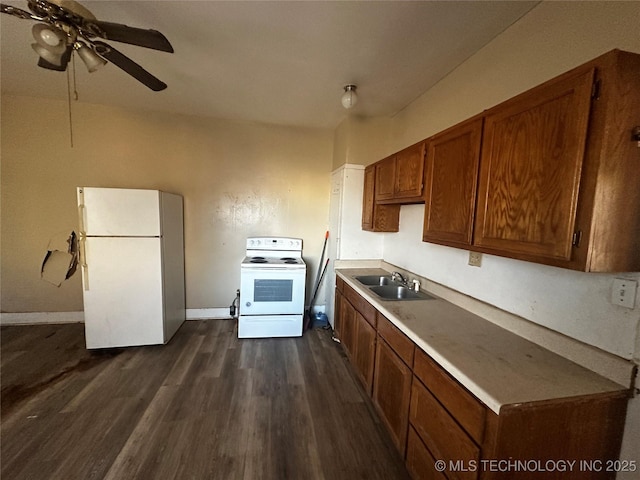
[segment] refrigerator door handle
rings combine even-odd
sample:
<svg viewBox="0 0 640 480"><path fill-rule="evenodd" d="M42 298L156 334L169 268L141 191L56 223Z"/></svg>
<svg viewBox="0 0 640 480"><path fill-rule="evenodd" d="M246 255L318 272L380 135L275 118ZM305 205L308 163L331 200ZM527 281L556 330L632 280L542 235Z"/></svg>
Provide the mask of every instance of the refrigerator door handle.
<svg viewBox="0 0 640 480"><path fill-rule="evenodd" d="M89 283L88 268L86 250L86 235L82 232L79 239L79 249L82 272L83 287L85 291L89 291Z"/></svg>

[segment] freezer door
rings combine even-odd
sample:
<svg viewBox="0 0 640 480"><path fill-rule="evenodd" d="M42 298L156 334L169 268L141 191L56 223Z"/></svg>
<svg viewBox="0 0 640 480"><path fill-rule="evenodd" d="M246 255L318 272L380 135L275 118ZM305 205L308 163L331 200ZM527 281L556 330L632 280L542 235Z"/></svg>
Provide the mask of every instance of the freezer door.
<svg viewBox="0 0 640 480"><path fill-rule="evenodd" d="M110 188L81 187L77 189L80 227L81 233L91 236L161 236L160 203L160 192L156 190L126 189Z"/></svg>
<svg viewBox="0 0 640 480"><path fill-rule="evenodd" d="M83 290L85 317L86 344L88 349L141 345L160 344L164 342L163 294L160 238L132 238L90 237L85 240L84 250L87 267L83 269Z"/></svg>

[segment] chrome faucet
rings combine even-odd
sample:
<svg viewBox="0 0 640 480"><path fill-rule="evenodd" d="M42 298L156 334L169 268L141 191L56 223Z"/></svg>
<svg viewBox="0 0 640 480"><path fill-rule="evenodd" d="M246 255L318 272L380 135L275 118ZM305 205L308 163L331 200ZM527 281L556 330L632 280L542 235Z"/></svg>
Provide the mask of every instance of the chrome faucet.
<svg viewBox="0 0 640 480"><path fill-rule="evenodd" d="M393 282L397 280L395 279L399 279L400 283L407 285L407 280L401 273L396 271L397 272L393 272L391 277Z"/></svg>

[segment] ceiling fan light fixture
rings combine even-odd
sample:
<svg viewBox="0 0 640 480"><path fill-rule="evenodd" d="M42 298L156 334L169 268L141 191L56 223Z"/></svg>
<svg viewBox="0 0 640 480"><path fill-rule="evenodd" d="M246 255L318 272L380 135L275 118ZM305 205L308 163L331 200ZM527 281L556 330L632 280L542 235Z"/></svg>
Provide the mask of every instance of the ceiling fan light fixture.
<svg viewBox="0 0 640 480"><path fill-rule="evenodd" d="M38 44L39 43L35 43L31 45L34 51L44 60L50 64L58 66L62 66L62 58L65 51L64 49L60 54L52 52L44 47Z"/></svg>
<svg viewBox="0 0 640 480"><path fill-rule="evenodd" d="M99 56L96 52L83 42L75 42L74 48L77 52L79 57L80 57L90 73L94 72L107 63L103 58Z"/></svg>
<svg viewBox="0 0 640 480"><path fill-rule="evenodd" d="M61 30L48 24L38 23L33 26L32 30L32 34L38 45L54 54L61 55L63 54L67 47L67 34Z"/></svg>
<svg viewBox="0 0 640 480"><path fill-rule="evenodd" d="M353 107L357 103L358 99L356 92L357 86L353 84L351 84L344 86L345 93L342 95L341 100L342 105L345 109L349 109Z"/></svg>

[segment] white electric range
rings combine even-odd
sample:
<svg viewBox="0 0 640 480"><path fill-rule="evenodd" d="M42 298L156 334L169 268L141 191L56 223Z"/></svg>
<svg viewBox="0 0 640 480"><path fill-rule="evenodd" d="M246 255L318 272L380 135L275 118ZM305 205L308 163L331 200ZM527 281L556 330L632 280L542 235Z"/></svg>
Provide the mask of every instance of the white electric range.
<svg viewBox="0 0 640 480"><path fill-rule="evenodd" d="M272 237L251 237L246 240L246 255L241 264L241 281L238 326L238 338L288 337L301 336L303 328L306 276L306 265L302 258L302 240L298 238Z"/></svg>

